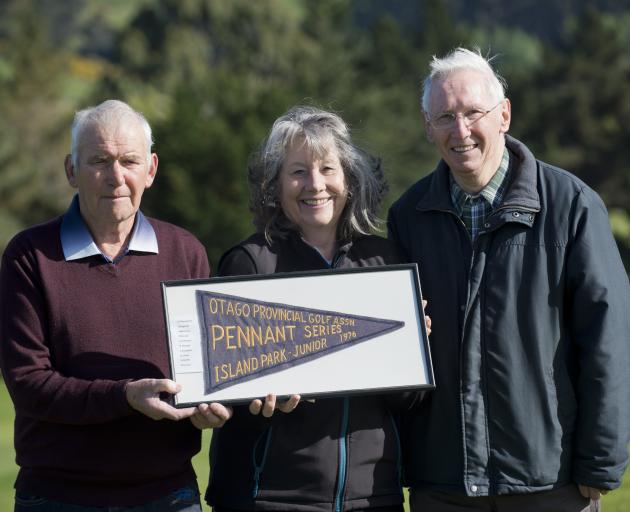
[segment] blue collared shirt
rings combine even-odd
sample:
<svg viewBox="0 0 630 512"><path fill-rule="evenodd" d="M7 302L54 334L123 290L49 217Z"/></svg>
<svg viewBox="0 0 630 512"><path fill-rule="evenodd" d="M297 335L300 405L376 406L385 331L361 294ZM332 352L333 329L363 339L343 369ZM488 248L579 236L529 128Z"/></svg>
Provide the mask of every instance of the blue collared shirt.
<svg viewBox="0 0 630 512"><path fill-rule="evenodd" d="M97 255L101 255L107 262L112 264L113 260L101 252L95 243L87 226L81 215L79 207L78 194L74 196L70 206L63 217L60 232L61 242L65 260L69 261ZM129 243L123 254L117 260L119 260L130 251L158 254L157 238L154 229L144 215L138 209Z"/></svg>

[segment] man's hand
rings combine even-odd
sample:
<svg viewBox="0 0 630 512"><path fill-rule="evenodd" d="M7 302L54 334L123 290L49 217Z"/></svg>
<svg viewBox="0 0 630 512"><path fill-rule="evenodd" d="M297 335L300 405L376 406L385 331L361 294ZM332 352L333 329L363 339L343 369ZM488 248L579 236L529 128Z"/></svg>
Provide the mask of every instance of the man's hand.
<svg viewBox="0 0 630 512"><path fill-rule="evenodd" d="M170 379L142 379L135 381L129 382L125 389L126 398L132 408L155 420L166 419L175 420L179 420L190 417L195 413L196 408L177 409L160 399L160 393L167 392L165 393L175 394L180 391L181 386Z"/></svg>
<svg viewBox="0 0 630 512"><path fill-rule="evenodd" d="M601 495L604 495L608 493L608 490L604 490L578 484L579 490L583 497L593 499L591 500L596 500L600 499Z"/></svg>
<svg viewBox="0 0 630 512"><path fill-rule="evenodd" d="M264 404L260 399L256 399L251 402L249 406L249 410L251 414L256 415L261 414L261 410L264 417L271 417L276 409L280 410L281 412L288 413L292 412L296 408L300 401L300 395L291 395L289 399L281 403L277 403L277 398L275 394L268 394L265 399Z"/></svg>
<svg viewBox="0 0 630 512"><path fill-rule="evenodd" d="M190 419L194 426L201 430L208 428L215 428L222 427L226 421L232 417L233 409L229 406L224 406L219 403L201 403L197 408L194 415L192 415Z"/></svg>

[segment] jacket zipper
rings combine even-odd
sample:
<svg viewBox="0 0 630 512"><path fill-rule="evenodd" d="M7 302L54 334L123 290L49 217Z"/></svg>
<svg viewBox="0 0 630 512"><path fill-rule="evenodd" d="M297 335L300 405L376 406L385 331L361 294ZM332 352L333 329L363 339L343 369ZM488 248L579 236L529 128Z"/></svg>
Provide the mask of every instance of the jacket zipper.
<svg viewBox="0 0 630 512"><path fill-rule="evenodd" d="M254 445L252 457L253 457L254 475L253 498L258 497L260 478L261 474L265 464L268 451L271 439L271 436L273 427L271 425L266 432L266 437L262 456L259 464L257 464L256 457L257 450L260 443L265 433L261 435Z"/></svg>
<svg viewBox="0 0 630 512"><path fill-rule="evenodd" d="M339 456L338 481L335 499L335 512L341 512L343 508L343 495L345 490L347 463L347 448L346 439L348 427L349 407L349 398L344 396L343 405L341 427L339 441Z"/></svg>
<svg viewBox="0 0 630 512"><path fill-rule="evenodd" d="M402 487L402 453L401 442L397 424L393 414L388 410L389 417L392 424L393 430L395 435L397 452L397 467L398 483L399 487Z"/></svg>
<svg viewBox="0 0 630 512"><path fill-rule="evenodd" d="M467 488L468 461L466 445L466 429L465 410L463 396L464 395L462 374L463 370L463 353L464 349L462 341L463 341L466 327L466 322L468 314L468 306L470 291L470 277L474 265L476 244L469 232L464 222L455 212L448 210L439 210L453 215L457 220L466 233L471 245L471 255L467 275L466 303L463 307L462 328L460 335L459 360L459 372L460 376L459 381L460 412L461 416L462 441L463 453L463 477Z"/></svg>

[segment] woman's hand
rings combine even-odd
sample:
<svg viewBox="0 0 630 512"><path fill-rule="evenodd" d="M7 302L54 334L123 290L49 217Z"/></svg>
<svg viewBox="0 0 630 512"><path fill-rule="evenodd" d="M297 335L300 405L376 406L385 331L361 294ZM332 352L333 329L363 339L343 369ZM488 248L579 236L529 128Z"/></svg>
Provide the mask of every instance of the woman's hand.
<svg viewBox="0 0 630 512"><path fill-rule="evenodd" d="M217 428L221 427L232 417L233 409L229 406L225 406L219 403L215 402L210 404L204 403L199 404L191 417L191 421L195 427L201 430L208 428Z"/></svg>
<svg viewBox="0 0 630 512"><path fill-rule="evenodd" d="M260 414L262 412L263 417L271 417L274 413L276 409L286 413L290 413L296 408L300 401L300 395L292 395L286 400L282 402L278 402L275 394L268 394L263 402L261 399L256 399L251 402L249 406L249 410L251 414L256 415Z"/></svg>
<svg viewBox="0 0 630 512"><path fill-rule="evenodd" d="M425 314L424 318L426 327L427 335L428 337L431 333L431 317ZM423 299L422 302L423 312L424 312L428 303L428 301Z"/></svg>

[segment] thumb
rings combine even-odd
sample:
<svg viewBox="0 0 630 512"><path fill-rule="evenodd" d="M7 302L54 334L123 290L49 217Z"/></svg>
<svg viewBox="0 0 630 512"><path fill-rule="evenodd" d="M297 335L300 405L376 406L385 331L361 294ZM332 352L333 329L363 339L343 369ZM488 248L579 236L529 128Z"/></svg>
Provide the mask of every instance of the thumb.
<svg viewBox="0 0 630 512"><path fill-rule="evenodd" d="M172 380L168 379L159 379L155 381L155 388L154 388L156 392L166 392L172 394L178 393L181 389L181 385Z"/></svg>

